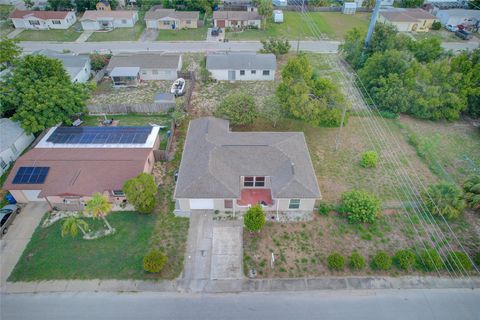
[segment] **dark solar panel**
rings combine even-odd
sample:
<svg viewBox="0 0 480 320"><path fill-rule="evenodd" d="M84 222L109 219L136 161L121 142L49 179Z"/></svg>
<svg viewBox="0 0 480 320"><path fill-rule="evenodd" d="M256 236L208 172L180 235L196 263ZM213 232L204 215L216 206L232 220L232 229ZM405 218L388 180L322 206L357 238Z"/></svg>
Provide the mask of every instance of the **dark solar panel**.
<svg viewBox="0 0 480 320"><path fill-rule="evenodd" d="M49 171L50 167L20 167L17 172L12 182L14 184L40 184L44 183Z"/></svg>
<svg viewBox="0 0 480 320"><path fill-rule="evenodd" d="M47 142L59 144L141 144L145 143L151 131L151 127L59 127L48 137Z"/></svg>

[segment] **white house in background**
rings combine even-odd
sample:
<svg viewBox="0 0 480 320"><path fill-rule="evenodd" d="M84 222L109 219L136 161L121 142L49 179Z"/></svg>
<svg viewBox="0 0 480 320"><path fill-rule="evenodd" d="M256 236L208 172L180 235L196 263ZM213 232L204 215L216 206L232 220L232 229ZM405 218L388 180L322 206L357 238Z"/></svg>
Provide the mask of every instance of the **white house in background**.
<svg viewBox="0 0 480 320"><path fill-rule="evenodd" d="M138 12L130 10L104 11L87 10L84 14L80 19L82 26L83 30L111 30L117 28L132 28L138 20Z"/></svg>
<svg viewBox="0 0 480 320"><path fill-rule="evenodd" d="M218 28L240 28L253 27L260 28L262 19L258 12L244 11L215 11L213 14L213 18L214 26Z"/></svg>
<svg viewBox="0 0 480 320"><path fill-rule="evenodd" d="M381 7L385 8L386 7L393 7L394 1L395 0L382 0L381 3ZM355 0L354 2L356 3L357 7L357 8L362 7L364 7L365 0Z"/></svg>
<svg viewBox="0 0 480 320"><path fill-rule="evenodd" d="M47 49L43 49L38 51L34 52L34 54L41 54L50 58L57 59L61 61L70 78L73 83L84 83L88 81L90 77L91 67L90 59L88 55L80 55L69 53L62 53Z"/></svg>
<svg viewBox="0 0 480 320"><path fill-rule="evenodd" d="M33 142L34 138L33 134L26 134L18 122L14 122L9 119L5 118L0 118L0 175L4 173L10 166L29 145Z"/></svg>
<svg viewBox="0 0 480 320"><path fill-rule="evenodd" d="M439 10L436 15L440 21L443 26L448 24L456 26L456 25L473 26L477 24L480 20L480 10L455 9L450 9L446 10Z"/></svg>
<svg viewBox="0 0 480 320"><path fill-rule="evenodd" d="M207 54L206 65L207 70L211 73L211 78L221 81L233 81L237 80L246 81L273 81L275 76L276 66L276 57L272 54L261 54L253 52L218 52Z"/></svg>
<svg viewBox="0 0 480 320"><path fill-rule="evenodd" d="M67 29L71 26L76 22L76 14L72 11L43 11L21 10L15 10L10 16L10 17L15 28L22 29L47 30L50 29Z"/></svg>
<svg viewBox="0 0 480 320"><path fill-rule="evenodd" d="M272 5L275 6L286 6L288 5L288 1L286 0L272 0Z"/></svg>

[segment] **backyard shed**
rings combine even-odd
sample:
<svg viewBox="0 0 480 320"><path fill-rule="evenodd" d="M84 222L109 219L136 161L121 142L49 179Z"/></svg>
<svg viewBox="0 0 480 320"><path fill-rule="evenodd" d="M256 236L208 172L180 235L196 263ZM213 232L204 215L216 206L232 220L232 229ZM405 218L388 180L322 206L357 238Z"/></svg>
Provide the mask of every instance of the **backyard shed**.
<svg viewBox="0 0 480 320"><path fill-rule="evenodd" d="M282 23L284 21L284 17L283 12L282 10L274 10L273 13L273 19L275 23Z"/></svg>
<svg viewBox="0 0 480 320"><path fill-rule="evenodd" d="M344 14L355 14L356 12L357 4L354 2L345 2L343 3L342 12Z"/></svg>
<svg viewBox="0 0 480 320"><path fill-rule="evenodd" d="M176 107L175 97L174 94L168 93L157 93L154 98L154 104L160 107L160 112L166 112L170 110L171 109Z"/></svg>

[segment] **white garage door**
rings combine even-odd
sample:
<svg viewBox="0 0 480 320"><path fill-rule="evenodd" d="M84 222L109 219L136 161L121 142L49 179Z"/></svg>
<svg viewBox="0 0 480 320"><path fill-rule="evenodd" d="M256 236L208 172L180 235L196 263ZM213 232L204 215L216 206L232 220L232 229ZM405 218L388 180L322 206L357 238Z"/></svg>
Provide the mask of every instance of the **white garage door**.
<svg viewBox="0 0 480 320"><path fill-rule="evenodd" d="M214 203L213 199L190 199L190 209L214 209Z"/></svg>
<svg viewBox="0 0 480 320"><path fill-rule="evenodd" d="M40 192L40 190L23 190L23 192L25 196L28 201L47 201L43 198L38 198L38 196Z"/></svg>

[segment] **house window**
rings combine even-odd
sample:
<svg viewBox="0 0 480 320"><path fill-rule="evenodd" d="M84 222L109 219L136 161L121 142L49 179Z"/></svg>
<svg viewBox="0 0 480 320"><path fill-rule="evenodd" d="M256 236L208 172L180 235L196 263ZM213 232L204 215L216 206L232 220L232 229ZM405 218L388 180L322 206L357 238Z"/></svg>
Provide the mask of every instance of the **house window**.
<svg viewBox="0 0 480 320"><path fill-rule="evenodd" d="M245 177L244 178L244 187L264 187L265 185L265 177L263 176L247 176Z"/></svg>
<svg viewBox="0 0 480 320"><path fill-rule="evenodd" d="M251 70L251 74L253 75L256 74L256 70Z"/></svg>
<svg viewBox="0 0 480 320"><path fill-rule="evenodd" d="M122 24L126 24L127 22L127 20L125 19L123 19L121 20Z"/></svg>
<svg viewBox="0 0 480 320"><path fill-rule="evenodd" d="M12 144L10 148L11 148L12 151L15 155L18 154L18 151L14 144Z"/></svg>
<svg viewBox="0 0 480 320"><path fill-rule="evenodd" d="M245 70L240 70L240 74L241 76L245 75Z"/></svg>
<svg viewBox="0 0 480 320"><path fill-rule="evenodd" d="M300 207L300 199L290 199L289 204L289 209L299 209Z"/></svg>
<svg viewBox="0 0 480 320"><path fill-rule="evenodd" d="M224 208L227 209L232 209L233 207L233 200L225 200L224 203Z"/></svg>
<svg viewBox="0 0 480 320"><path fill-rule="evenodd" d="M147 71L146 70L142 70L141 73L143 75L147 75Z"/></svg>
<svg viewBox="0 0 480 320"><path fill-rule="evenodd" d="M114 196L120 197L121 196L125 196L124 192L121 190L113 190L112 192Z"/></svg>
<svg viewBox="0 0 480 320"><path fill-rule="evenodd" d="M152 74L157 75L158 74L158 70L157 69L153 69L152 72Z"/></svg>
<svg viewBox="0 0 480 320"><path fill-rule="evenodd" d="M61 24L61 21L59 20L52 20L52 24L56 24L59 25Z"/></svg>
<svg viewBox="0 0 480 320"><path fill-rule="evenodd" d="M270 74L270 70L263 70L263 73L261 73L265 76L269 76Z"/></svg>
<svg viewBox="0 0 480 320"><path fill-rule="evenodd" d="M171 21L163 21L163 25L171 25Z"/></svg>
<svg viewBox="0 0 480 320"><path fill-rule="evenodd" d="M1 157L0 160L0 166L2 169L6 169L7 165L7 164Z"/></svg>
<svg viewBox="0 0 480 320"><path fill-rule="evenodd" d="M191 20L186 20L186 24L191 24Z"/></svg>
<svg viewBox="0 0 480 320"><path fill-rule="evenodd" d="M40 21L36 20L29 20L30 25L34 26L39 25L40 25Z"/></svg>

